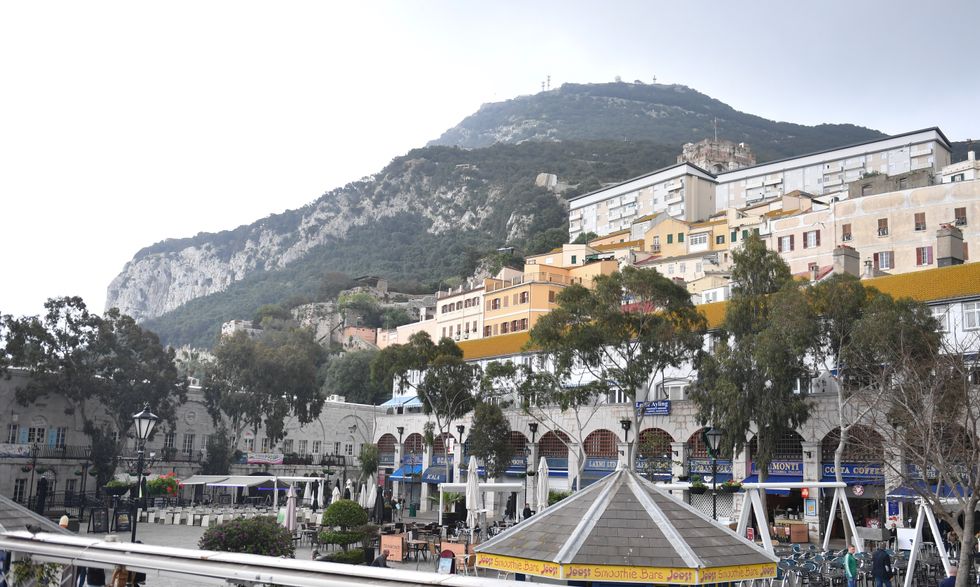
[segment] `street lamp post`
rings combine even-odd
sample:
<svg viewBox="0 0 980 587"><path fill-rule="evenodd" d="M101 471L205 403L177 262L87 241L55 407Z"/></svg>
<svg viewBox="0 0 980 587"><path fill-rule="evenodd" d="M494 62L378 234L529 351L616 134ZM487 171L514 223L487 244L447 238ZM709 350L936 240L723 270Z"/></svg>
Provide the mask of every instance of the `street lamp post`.
<svg viewBox="0 0 980 587"><path fill-rule="evenodd" d="M145 443L158 420L157 416L150 412L148 404L144 404L143 410L133 416L136 427L138 445L137 458L137 499L132 501L131 506L131 542L136 542L136 530L138 519L139 500L143 498L142 491L145 445Z"/></svg>
<svg viewBox="0 0 980 587"><path fill-rule="evenodd" d="M628 438L629 432L631 428L632 420L625 418L620 421L621 426L624 431L625 439L624 441L626 445L625 458L628 470L632 468L632 464L630 446Z"/></svg>
<svg viewBox="0 0 980 587"><path fill-rule="evenodd" d="M404 427L399 425L396 429L399 436L399 446L401 450L397 453L399 457L399 462L395 464L397 465L395 468L396 471L404 466L404 448L403 439ZM398 495L393 496L397 499L400 499L401 489L401 484L399 484L398 490Z"/></svg>
<svg viewBox="0 0 980 587"><path fill-rule="evenodd" d="M707 442L708 448L711 454L712 464L712 511L713 519L717 521L717 454L723 432L714 427L705 433L705 438Z"/></svg>

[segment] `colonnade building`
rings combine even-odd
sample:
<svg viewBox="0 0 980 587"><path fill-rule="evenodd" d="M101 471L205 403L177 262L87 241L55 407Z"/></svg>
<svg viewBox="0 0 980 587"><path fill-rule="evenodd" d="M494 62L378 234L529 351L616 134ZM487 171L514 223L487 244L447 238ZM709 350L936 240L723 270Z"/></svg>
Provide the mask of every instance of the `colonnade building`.
<svg viewBox="0 0 980 587"><path fill-rule="evenodd" d="M532 497L537 483L546 482L555 491L590 484L624 463L631 445L638 469L654 481L676 481L700 474L706 483L728 480L756 481L755 440L749 437L746 451L717 461L717 477L711 478L712 463L702 439L703 426L698 423L696 408L685 392L697 375L690 365L666 371L656 380L652 397L636 399L647 403L639 430L624 429L623 420L630 420L634 409L623 393L614 391L599 400L594 412L585 414L580 437L574 438L559 430L575 430L574 413L549 412L546 418L534 418L518 409L504 410L511 427L510 442L515 454L504 480L525 482ZM448 455L439 436L431 446L424 442L424 427L430 419L421 412L421 402L410 394L397 396L388 413L377 418L376 438L385 475L395 493L414 501L425 511L437 490L436 484L446 480L447 462L450 477L456 481L467 462L466 443L471 425L470 416L451 424ZM940 321L946 338L967 354L980 351L980 265L966 264L864 280L864 284L897 297L910 297L927 304ZM774 482L835 481L834 452L840 440L836 380L825 372L817 372L812 379L799 383L809 391L814 406L806 425L779 440L767 476ZM841 470L859 527L893 521L902 526L912 509L908 494L901 497L892 467L886 466L886 446L887 430L875 429L869 421L850 430L862 442L847 444ZM807 491L781 491L767 499L771 517L806 525L811 537L816 535L830 504L817 488ZM523 350L529 334L525 332L459 343L467 360L484 366L493 360L533 365L536 356ZM741 494L718 493L717 504L720 518L732 518L741 507ZM698 305L713 330L724 319L724 303ZM710 514L711 493L683 497ZM536 469L540 457L545 457L550 470L547 480L526 473ZM416 406L412 411L394 406L410 403ZM455 428L462 425L462 436Z"/></svg>

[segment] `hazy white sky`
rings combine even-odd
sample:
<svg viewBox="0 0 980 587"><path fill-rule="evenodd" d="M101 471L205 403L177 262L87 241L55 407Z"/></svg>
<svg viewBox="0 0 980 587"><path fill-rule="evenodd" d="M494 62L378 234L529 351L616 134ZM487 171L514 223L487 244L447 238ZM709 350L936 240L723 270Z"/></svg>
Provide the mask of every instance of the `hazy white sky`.
<svg viewBox="0 0 980 587"><path fill-rule="evenodd" d="M103 310L106 286L138 249L160 240L228 229L310 202L325 191L379 170L391 159L434 138L485 103L536 92L549 73L553 84L641 79L688 85L745 111L770 118L803 123L853 122L893 133L939 124L951 139L980 138L976 35L980 1L701 2L415 2L194 2L7 2L0 4L0 130L0 313L38 314L46 297L80 294L94 310Z"/></svg>

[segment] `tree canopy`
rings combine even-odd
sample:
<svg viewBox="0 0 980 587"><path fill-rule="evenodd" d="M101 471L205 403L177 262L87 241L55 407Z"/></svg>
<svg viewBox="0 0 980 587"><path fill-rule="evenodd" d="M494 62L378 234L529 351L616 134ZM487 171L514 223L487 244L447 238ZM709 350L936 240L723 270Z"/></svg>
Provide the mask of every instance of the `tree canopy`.
<svg viewBox="0 0 980 587"><path fill-rule="evenodd" d="M514 455L510 440L510 425L501 408L494 404L481 402L476 405L474 413L472 426L468 438L468 452L482 461L488 479L503 477Z"/></svg>
<svg viewBox="0 0 980 587"><path fill-rule="evenodd" d="M371 367L379 351L368 350L358 351L354 350L344 353L332 358L324 365L323 384L323 396L336 395L345 397L347 402L376 405L386 400L390 394L383 384L371 376Z"/></svg>
<svg viewBox="0 0 980 587"><path fill-rule="evenodd" d="M778 439L785 433L794 431L808 420L810 409L807 395L811 369L806 358L819 342L818 321L798 283L794 281L786 264L776 252L769 250L757 235L751 235L739 249L733 251L732 296L728 303L722 332L716 337L711 351L699 353L696 363L698 377L690 389L690 395L698 407L700 421L724 431L723 444L738 453L747 446L749 435L754 431L757 441L757 452L753 457L760 479L764 479Z"/></svg>
<svg viewBox="0 0 980 587"><path fill-rule="evenodd" d="M318 375L320 367L326 359L326 352L315 340L311 330L304 328L289 328L284 330L266 330L259 337L253 338L243 331L222 338L215 350L215 363L208 370L202 386L207 407L213 419L217 422L222 414L228 417L236 439L248 427L257 431L260 426L264 426L265 434L275 442L285 436L285 422L288 417L294 417L302 424L309 423L319 416L324 400Z"/></svg>
<svg viewBox="0 0 980 587"><path fill-rule="evenodd" d="M12 363L27 370L29 377L26 383L17 389L17 400L25 406L51 395L59 395L65 398L72 410L80 415L85 433L91 438L93 467L100 482L106 482L114 472L118 456L133 425L132 415L147 405L165 424L155 430L174 426L177 407L186 400L186 380L180 375L174 361L174 350L163 348L155 334L139 326L132 318L112 308L102 316L90 312L80 297L50 298L45 304L46 315L5 319L6 341L4 353Z"/></svg>

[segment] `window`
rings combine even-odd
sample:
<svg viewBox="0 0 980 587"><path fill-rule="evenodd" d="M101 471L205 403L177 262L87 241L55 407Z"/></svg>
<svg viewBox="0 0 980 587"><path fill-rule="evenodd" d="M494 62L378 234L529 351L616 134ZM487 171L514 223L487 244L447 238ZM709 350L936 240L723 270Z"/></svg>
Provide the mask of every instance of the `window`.
<svg viewBox="0 0 980 587"><path fill-rule="evenodd" d="M77 479L67 479L65 486L65 494L75 494L77 486Z"/></svg>
<svg viewBox="0 0 980 587"><path fill-rule="evenodd" d="M679 264L679 273L681 274L685 274L686 272L686 263L682 262L680 263Z"/></svg>
<svg viewBox="0 0 980 587"><path fill-rule="evenodd" d="M487 324L484 328L483 335L484 337L488 337L491 336L491 327Z"/></svg>
<svg viewBox="0 0 980 587"><path fill-rule="evenodd" d="M689 242L690 246L707 245L708 243L708 233L701 233L703 234L692 235Z"/></svg>
<svg viewBox="0 0 980 587"><path fill-rule="evenodd" d="M67 427L60 427L56 429L55 436L55 448L65 448L66 444Z"/></svg>
<svg viewBox="0 0 980 587"><path fill-rule="evenodd" d="M189 433L191 434L184 434L183 438L182 453L190 453L194 450L195 434Z"/></svg>
<svg viewBox="0 0 980 587"><path fill-rule="evenodd" d="M254 438L245 438L244 441L244 448L246 452L254 452Z"/></svg>
<svg viewBox="0 0 980 587"><path fill-rule="evenodd" d="M944 306L934 306L930 308L932 313L933 318L938 322L938 330L941 332L948 332L948 306L942 305Z"/></svg>
<svg viewBox="0 0 980 587"><path fill-rule="evenodd" d="M519 299L519 303L523 304L528 303L529 299L529 292L525 291L520 293Z"/></svg>
<svg viewBox="0 0 980 587"><path fill-rule="evenodd" d="M518 293L514 293L513 296L513 303L515 306L519 304L519 295Z"/></svg>
<svg viewBox="0 0 980 587"><path fill-rule="evenodd" d="M554 290L550 290L548 294L548 299L549 303L555 303L556 299L556 293Z"/></svg>
<svg viewBox="0 0 980 587"><path fill-rule="evenodd" d="M346 443L345 446L345 454L348 456L352 456L354 452L354 445L350 443Z"/></svg>
<svg viewBox="0 0 980 587"><path fill-rule="evenodd" d="M29 427L28 432L27 443L39 443L43 444L45 441L45 435L46 429L43 427Z"/></svg>
<svg viewBox="0 0 980 587"><path fill-rule="evenodd" d="M340 442L334 442L334 454L340 454L340 450L341 444Z"/></svg>
<svg viewBox="0 0 980 587"><path fill-rule="evenodd" d="M500 309L501 305L500 304L500 298L494 298L490 301L491 307L490 309L495 310Z"/></svg>
<svg viewBox="0 0 980 587"><path fill-rule="evenodd" d="M701 262L697 262L695 266L695 272L696 274L700 274L703 270L703 266Z"/></svg>
<svg viewBox="0 0 980 587"><path fill-rule="evenodd" d="M927 246L925 247L920 247L916 248L916 264L919 266L929 265L933 263L933 246Z"/></svg>
<svg viewBox="0 0 980 587"><path fill-rule="evenodd" d="M955 208L954 212L955 218L955 226L966 226L967 222L966 207L961 207L959 208Z"/></svg>
<svg viewBox="0 0 980 587"><path fill-rule="evenodd" d="M725 243L725 236L723 235L720 235L716 236L715 241L717 245L720 245Z"/></svg>
<svg viewBox="0 0 980 587"><path fill-rule="evenodd" d="M519 320L512 320L511 323L511 331L514 332L518 331Z"/></svg>
<svg viewBox="0 0 980 587"><path fill-rule="evenodd" d="M8 424L7 443L12 444L18 443L19 424Z"/></svg>
<svg viewBox="0 0 980 587"><path fill-rule="evenodd" d="M267 437L263 437L261 444L261 452L270 452L274 445L273 444L271 438Z"/></svg>
<svg viewBox="0 0 980 587"><path fill-rule="evenodd" d="M673 242L673 234L668 234L667 237L667 244L672 244Z"/></svg>
<svg viewBox="0 0 980 587"><path fill-rule="evenodd" d="M495 336L498 334L498 325L496 324L495 323L492 327L492 335Z"/></svg>
<svg viewBox="0 0 980 587"><path fill-rule="evenodd" d="M963 328L966 330L975 330L980 329L980 302L969 302L967 303L963 303L962 309L963 317Z"/></svg>
<svg viewBox="0 0 980 587"><path fill-rule="evenodd" d="M809 231L804 233L804 237L803 241L804 248L815 248L820 246L820 230L815 230L813 231Z"/></svg>
<svg viewBox="0 0 980 587"><path fill-rule="evenodd" d="M908 186L908 178L900 178L898 184L899 189L906 189Z"/></svg>
<svg viewBox="0 0 980 587"><path fill-rule="evenodd" d="M519 325L521 330L527 330L528 328L528 320L529 319L525 318L519 321Z"/></svg>
<svg viewBox="0 0 980 587"><path fill-rule="evenodd" d="M288 454L289 453L293 453L294 443L293 439L285 439L283 442L283 452Z"/></svg>
<svg viewBox="0 0 980 587"><path fill-rule="evenodd" d="M446 327L442 327L442 338L445 338L446 336Z"/></svg>
<svg viewBox="0 0 980 587"><path fill-rule="evenodd" d="M667 272L670 276L671 275L674 273L674 264L669 264L667 267Z"/></svg>
<svg viewBox="0 0 980 587"><path fill-rule="evenodd" d="M322 442L319 440L314 440L312 444L312 451L311 449L312 454L320 454L321 450L321 446Z"/></svg>
<svg viewBox="0 0 980 587"><path fill-rule="evenodd" d="M21 503L25 502L26 495L27 489L27 481L26 477L21 479L16 479L14 487L13 500L16 502Z"/></svg>
<svg viewBox="0 0 980 587"><path fill-rule="evenodd" d="M882 251L873 255L873 264L875 269L885 270L894 269L894 251Z"/></svg>
<svg viewBox="0 0 980 587"><path fill-rule="evenodd" d="M749 232L747 229L743 229L742 232L741 236L743 240L747 239L748 237Z"/></svg>
<svg viewBox="0 0 980 587"><path fill-rule="evenodd" d="M953 182L959 182L964 181L965 177L965 173L959 173L961 174L956 174L952 176L951 175L950 181Z"/></svg>
<svg viewBox="0 0 980 587"><path fill-rule="evenodd" d="M683 243L685 239L685 237L684 233L678 233L678 243Z"/></svg>
<svg viewBox="0 0 980 587"><path fill-rule="evenodd" d="M842 242L848 242L852 240L852 224L842 224Z"/></svg>
<svg viewBox="0 0 980 587"><path fill-rule="evenodd" d="M571 258L571 264L573 265L577 263L577 257L576 255L572 255Z"/></svg>
<svg viewBox="0 0 980 587"><path fill-rule="evenodd" d="M878 231L877 233L879 237L888 236L889 232L888 227L888 218L880 218L877 220L878 226Z"/></svg>
<svg viewBox="0 0 980 587"><path fill-rule="evenodd" d="M505 321L505 322L501 323L500 326L500 330L501 334L507 334L509 331L509 323Z"/></svg>
<svg viewBox="0 0 980 587"><path fill-rule="evenodd" d="M789 235L787 236L779 237L778 242L778 252L788 252L793 251L794 247L794 235Z"/></svg>
<svg viewBox="0 0 980 587"><path fill-rule="evenodd" d="M168 432L164 437L163 448L171 449L175 448L176 432Z"/></svg>
<svg viewBox="0 0 980 587"><path fill-rule="evenodd" d="M504 308L508 307L509 303L509 299L508 296L504 295L502 299L503 301L503 306Z"/></svg>
<svg viewBox="0 0 980 587"><path fill-rule="evenodd" d="M914 213L914 231L925 231L926 229L925 213Z"/></svg>
<svg viewBox="0 0 980 587"><path fill-rule="evenodd" d="M736 241L737 231L732 231L730 237L730 241L731 243L735 243Z"/></svg>

